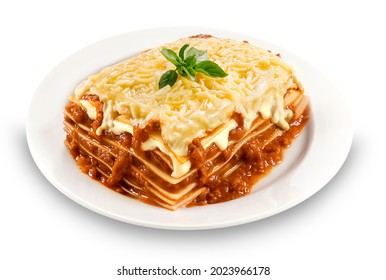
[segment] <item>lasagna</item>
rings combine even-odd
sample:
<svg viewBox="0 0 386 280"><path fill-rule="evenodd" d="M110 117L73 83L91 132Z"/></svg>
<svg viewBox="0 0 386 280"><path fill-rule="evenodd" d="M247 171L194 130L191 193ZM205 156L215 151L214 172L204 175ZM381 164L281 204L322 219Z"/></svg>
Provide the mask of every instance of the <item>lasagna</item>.
<svg viewBox="0 0 386 280"><path fill-rule="evenodd" d="M283 152L300 133L306 124L310 113L308 96L304 95L303 87L295 76L292 68L282 60L280 56L250 43L213 37L209 35L200 35L178 40L143 52L117 64L107 67L83 81L74 90L65 109L64 128L67 134L65 144L81 171L115 191L147 203L172 210L182 207L204 205L228 201L248 194L258 180L269 172L271 168L282 161ZM199 50L205 50L208 59L222 68L227 75L220 78L209 77L197 72L194 80L179 74L173 85L159 86L160 77L175 66L160 53L164 49L172 50L177 53L186 44Z"/></svg>

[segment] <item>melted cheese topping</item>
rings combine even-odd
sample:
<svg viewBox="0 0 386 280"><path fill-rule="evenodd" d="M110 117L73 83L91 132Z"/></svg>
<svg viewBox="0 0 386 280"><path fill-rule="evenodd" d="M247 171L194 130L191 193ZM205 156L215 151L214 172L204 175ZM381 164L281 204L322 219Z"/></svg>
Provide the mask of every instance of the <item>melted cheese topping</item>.
<svg viewBox="0 0 386 280"><path fill-rule="evenodd" d="M213 143L215 143L220 149L221 150L225 150L228 146L228 138L229 132L233 129L237 127L237 123L236 121L232 119L232 120L219 129L213 133L208 137L204 138L201 142L203 148L206 149Z"/></svg>
<svg viewBox="0 0 386 280"><path fill-rule="evenodd" d="M95 106L90 102L86 100L80 100L80 104L85 108L89 118L93 120L97 119L96 118L97 112Z"/></svg>
<svg viewBox="0 0 386 280"><path fill-rule="evenodd" d="M96 94L104 104L103 109L104 115L102 124L97 130L98 135L104 130L118 134L124 131L132 132L132 126L139 125L142 129L152 120L159 120L161 125L161 139L157 140L162 144L148 143L144 148L149 149L158 147L161 151L167 150L180 157L187 156L188 146L195 138L202 137L224 124L229 123L233 112L240 113L244 119L244 130L248 129L253 121L259 114L285 130L289 128L287 120L292 117L292 111L284 108L283 98L290 86L297 82L290 67L275 55L263 49L247 43L211 37L206 39L198 38L185 38L144 52L123 62L104 69L81 83L75 90L75 97L79 99L86 93ZM172 87L158 88L158 82L163 73L170 69L175 69L175 66L165 59L159 51L163 48L168 48L173 50L177 53L184 44L188 44L192 47L208 51L208 59L217 63L229 75L224 78L211 78L197 73L195 82L180 76L177 81ZM224 150L227 146L229 129L225 133L221 133L212 140ZM92 109L86 104L82 104L86 109L90 117L94 115ZM117 120L116 116L123 116L130 124ZM182 171L177 173L184 173L187 166Z"/></svg>
<svg viewBox="0 0 386 280"><path fill-rule="evenodd" d="M180 158L175 156L159 137L158 135L150 135L149 139L141 145L142 150L146 151L150 150L154 150L155 148L159 148L162 152L170 157L172 161L173 165L173 171L171 175L173 177L178 178L182 176L187 173L190 169L191 165L191 162L187 159Z"/></svg>

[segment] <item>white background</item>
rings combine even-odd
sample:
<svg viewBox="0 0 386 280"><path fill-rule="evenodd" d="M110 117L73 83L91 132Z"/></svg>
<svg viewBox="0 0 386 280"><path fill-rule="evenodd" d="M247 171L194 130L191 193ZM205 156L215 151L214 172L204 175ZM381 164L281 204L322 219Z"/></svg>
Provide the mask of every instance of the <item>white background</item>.
<svg viewBox="0 0 386 280"><path fill-rule="evenodd" d="M385 131L383 117L386 98L386 49L384 27L386 23L382 1L333 1L312 2L308 1L222 1L148 1L80 1L14 1L0 4L0 24L1 32L0 55L1 107L0 111L1 131L0 258L0 279L120 279L129 277L116 276L116 270L123 265L127 267L168 267L172 266L208 269L212 266L271 266L271 275L261 279L385 279L386 230ZM122 223L96 214L78 205L57 191L42 175L31 158L25 136L25 125L29 103L37 86L54 66L79 49L104 38L138 29L177 25L204 26L245 33L277 44L301 56L319 69L340 89L351 109L354 131L352 148L345 164L332 181L314 196L288 211L264 220L236 227L203 231L169 231L144 228ZM221 277L202 276L182 279L208 279ZM245 276L238 279L255 279Z"/></svg>

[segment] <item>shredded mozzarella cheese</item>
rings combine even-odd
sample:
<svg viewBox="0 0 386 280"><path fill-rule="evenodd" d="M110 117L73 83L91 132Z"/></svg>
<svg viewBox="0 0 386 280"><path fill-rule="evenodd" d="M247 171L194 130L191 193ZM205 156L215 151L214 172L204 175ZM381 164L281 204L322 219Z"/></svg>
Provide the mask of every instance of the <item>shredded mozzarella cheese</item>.
<svg viewBox="0 0 386 280"><path fill-rule="evenodd" d="M186 38L144 52L123 62L104 69L81 83L75 90L75 97L79 99L83 95L87 93L97 94L104 103L103 109L104 117L101 125L96 132L99 136L103 130L115 133L122 133L127 126L132 134L132 126L139 125L142 129L152 120L159 120L161 125L161 139L176 156L186 156L188 152L188 145L196 138L200 137L224 124L229 123L234 112L240 113L244 120L244 130L248 129L258 114L285 130L289 128L287 120L294 114L288 109L284 108L283 98L289 87L298 82L293 74L291 67L286 64L277 56L263 49L247 43L211 37L206 39L198 38ZM208 52L208 58L218 64L229 76L215 79L198 73L195 82L180 76L177 81L172 87L157 88L159 79L165 71L176 68L159 53L162 48L168 48L177 52L185 44ZM121 115L128 119L131 125L117 125L115 117ZM224 148L229 137L223 133L220 139L214 139L215 143ZM90 117L95 115L90 108L86 108ZM147 148L161 146L152 142Z"/></svg>

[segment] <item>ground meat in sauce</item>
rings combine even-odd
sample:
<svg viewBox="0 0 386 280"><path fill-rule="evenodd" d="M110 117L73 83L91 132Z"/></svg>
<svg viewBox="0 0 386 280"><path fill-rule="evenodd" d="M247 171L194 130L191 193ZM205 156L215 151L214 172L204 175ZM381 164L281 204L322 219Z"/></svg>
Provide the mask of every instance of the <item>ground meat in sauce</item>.
<svg viewBox="0 0 386 280"><path fill-rule="evenodd" d="M147 141L149 138L150 133L155 132L160 132L160 121L150 120L148 124L145 128L140 128L138 125L134 127L133 134L135 149L139 151L141 150L141 143Z"/></svg>
<svg viewBox="0 0 386 280"><path fill-rule="evenodd" d="M140 195L136 197L147 203L154 204L154 195L146 190L149 184L142 176L146 176L169 191L176 191L181 186L185 186L193 182L199 182L197 188L204 186L207 190L196 198L189 206L203 205L228 201L248 194L251 190L254 183L261 177L269 173L272 167L280 163L283 157L283 152L300 132L307 122L309 114L308 108L299 119L292 122L291 129L264 146L262 140L263 136L253 137L242 146L232 157L234 147L229 147L222 152L214 143L204 150L199 139L195 139L189 146L188 153L193 167L198 167L197 173L175 185L171 185L163 181L154 174L143 164L129 153L105 144L106 150L101 150L93 144L81 139L73 132L67 132L65 143L70 153L77 163L82 172L86 173L92 178L101 182L110 188L120 193L129 195L123 188ZM110 139L126 149L142 155L166 172L171 172L171 168L153 151L143 152L140 148L140 144L148 139L151 133L160 131L160 122L154 121L143 129L134 127L134 137L128 133L117 135L105 132L100 140ZM71 103L66 108L67 113L71 116L64 119L76 126L76 122L93 128L91 134L95 138L94 132L103 118L103 113L100 107L98 111L96 120L90 120L84 110L78 105ZM235 113L233 117L239 126L229 132L229 141L236 141L242 138L244 134L242 119ZM226 178L219 172L212 173L216 164L228 161L228 169L241 162L240 166ZM102 164L81 149L80 144L88 149L106 164ZM136 188L124 182L123 177L126 177L135 182L141 188ZM133 166L143 173L134 172ZM215 160L208 160L214 156ZM98 102L95 98L90 100ZM220 156L215 157L219 152Z"/></svg>
<svg viewBox="0 0 386 280"><path fill-rule="evenodd" d="M199 139L194 139L192 143L188 145L188 153L191 163L193 167L198 167L202 165L206 158L205 154L205 150L203 148Z"/></svg>

